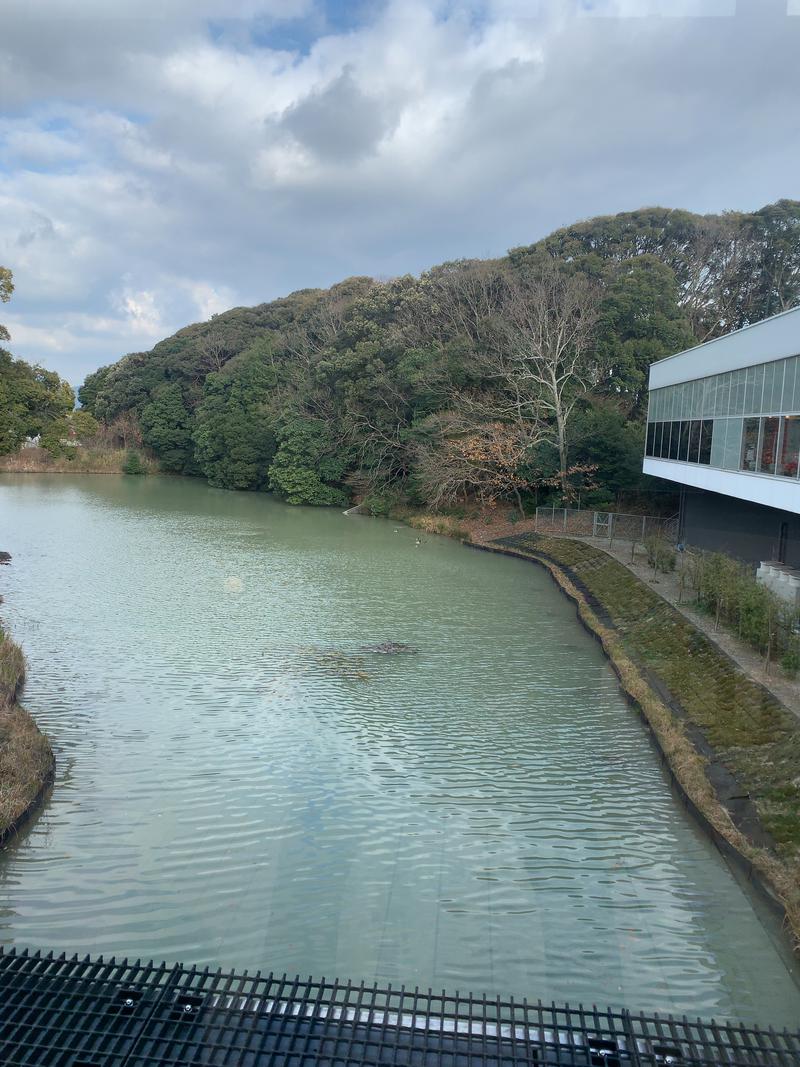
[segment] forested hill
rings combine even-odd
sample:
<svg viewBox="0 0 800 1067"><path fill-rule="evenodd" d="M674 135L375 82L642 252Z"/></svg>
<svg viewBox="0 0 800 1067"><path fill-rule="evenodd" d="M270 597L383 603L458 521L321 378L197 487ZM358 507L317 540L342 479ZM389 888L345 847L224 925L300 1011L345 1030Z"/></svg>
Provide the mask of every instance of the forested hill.
<svg viewBox="0 0 800 1067"><path fill-rule="evenodd" d="M275 491L292 503L336 504L365 493L377 510L398 496L440 506L467 498L519 500L534 491L570 497L581 491L584 502L608 502L620 488L638 488L648 367L651 361L800 303L800 201L783 200L755 212L704 216L656 207L582 222L496 260L469 260L443 264L423 274L380 282L364 277L350 278L326 290L303 290L254 308L238 308L185 328L147 352L133 353L91 375L79 391L80 402L127 447L142 445L157 455L164 470L204 475L216 487Z"/></svg>

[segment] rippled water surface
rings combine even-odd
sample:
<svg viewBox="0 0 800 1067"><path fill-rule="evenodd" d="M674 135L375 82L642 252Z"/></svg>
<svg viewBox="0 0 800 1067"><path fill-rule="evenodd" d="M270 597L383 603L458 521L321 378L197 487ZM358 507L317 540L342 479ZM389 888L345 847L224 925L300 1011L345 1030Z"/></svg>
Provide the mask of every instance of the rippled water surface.
<svg viewBox="0 0 800 1067"><path fill-rule="evenodd" d="M412 530L330 511L287 508L262 495L224 493L184 479L0 476L0 547L13 552L13 565L0 571L4 619L25 648L30 668L24 701L55 742L59 772L51 800L30 832L7 851L0 864L0 938L7 943L410 983L797 1024L800 998L774 929L763 923L726 865L675 799L637 716L626 706L598 647L579 627L572 607L537 567L430 537L418 548ZM390 639L415 646L417 654L381 655L364 648Z"/></svg>

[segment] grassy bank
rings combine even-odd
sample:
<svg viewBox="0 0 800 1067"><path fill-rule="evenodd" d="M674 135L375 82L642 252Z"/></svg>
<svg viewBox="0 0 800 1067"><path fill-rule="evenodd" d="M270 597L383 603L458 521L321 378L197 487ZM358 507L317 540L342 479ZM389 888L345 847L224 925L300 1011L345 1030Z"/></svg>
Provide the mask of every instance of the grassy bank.
<svg viewBox="0 0 800 1067"><path fill-rule="evenodd" d="M0 628L0 843L11 834L34 806L51 780L54 768L54 757L48 740L39 730L32 718L17 702L17 696L25 677L25 661L21 650Z"/></svg>
<svg viewBox="0 0 800 1067"><path fill-rule="evenodd" d="M52 456L45 450L40 448L29 448L13 454L0 456L0 472L17 473L63 473L116 474L123 473L123 467L129 454L125 449L102 449L80 448L72 449L68 455ZM158 464L141 454L141 460L145 473L157 473Z"/></svg>
<svg viewBox="0 0 800 1067"><path fill-rule="evenodd" d="M770 693L744 675L733 662L676 610L607 553L579 541L526 533L506 536L488 544L547 564L563 589L575 599L584 622L599 636L627 692L642 710L686 795L719 835L747 861L780 899L800 945L800 723Z"/></svg>

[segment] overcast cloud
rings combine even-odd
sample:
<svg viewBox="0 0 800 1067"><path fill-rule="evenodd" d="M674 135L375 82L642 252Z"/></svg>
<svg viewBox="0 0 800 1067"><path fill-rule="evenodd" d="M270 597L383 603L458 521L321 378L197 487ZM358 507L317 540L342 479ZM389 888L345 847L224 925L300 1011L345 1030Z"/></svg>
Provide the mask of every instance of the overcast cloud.
<svg viewBox="0 0 800 1067"><path fill-rule="evenodd" d="M0 18L0 262L13 270L18 291L0 315L11 331L14 354L57 370L75 384L97 366L146 347L183 325L238 304L259 303L300 287L325 285L350 274L390 275L419 270L452 257L499 254L579 218L656 203L702 211L754 208L782 196L800 197L800 18L787 16L787 0L740 0L736 18L734 0L357 0L69 0L5 0ZM788 0L788 12L800 16L800 1Z"/></svg>

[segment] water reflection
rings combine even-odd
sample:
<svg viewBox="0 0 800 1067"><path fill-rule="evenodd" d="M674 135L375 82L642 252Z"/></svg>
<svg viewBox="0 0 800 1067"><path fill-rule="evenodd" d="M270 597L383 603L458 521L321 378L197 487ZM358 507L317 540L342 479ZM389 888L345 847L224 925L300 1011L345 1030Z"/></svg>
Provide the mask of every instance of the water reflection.
<svg viewBox="0 0 800 1067"><path fill-rule="evenodd" d="M800 1017L800 996L775 945L716 851L676 803L640 723L623 701L602 655L543 572L518 561L469 553L450 542L429 539L417 550L414 532L333 512L288 509L258 495L225 493L177 479L7 477L0 478L0 532L15 561L4 573L5 614L30 658L27 703L56 740L60 773L51 803L29 834L7 853L0 869L3 938L20 944L392 981L789 1023ZM414 655L384 655L364 650L387 640L412 645Z"/></svg>

